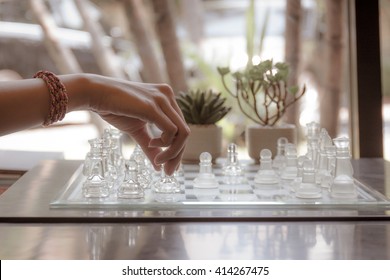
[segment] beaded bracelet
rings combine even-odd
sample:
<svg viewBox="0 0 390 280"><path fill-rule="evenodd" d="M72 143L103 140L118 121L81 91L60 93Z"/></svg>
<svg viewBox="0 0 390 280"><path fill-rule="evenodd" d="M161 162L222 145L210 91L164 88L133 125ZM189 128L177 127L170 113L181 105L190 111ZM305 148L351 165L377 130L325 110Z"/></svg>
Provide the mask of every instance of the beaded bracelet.
<svg viewBox="0 0 390 280"><path fill-rule="evenodd" d="M37 78L41 78L46 84L48 88L50 95L51 100L49 113L42 126L48 126L55 122L62 120L67 112L68 98L65 86L56 75L51 72L47 71L39 71L32 77Z"/></svg>

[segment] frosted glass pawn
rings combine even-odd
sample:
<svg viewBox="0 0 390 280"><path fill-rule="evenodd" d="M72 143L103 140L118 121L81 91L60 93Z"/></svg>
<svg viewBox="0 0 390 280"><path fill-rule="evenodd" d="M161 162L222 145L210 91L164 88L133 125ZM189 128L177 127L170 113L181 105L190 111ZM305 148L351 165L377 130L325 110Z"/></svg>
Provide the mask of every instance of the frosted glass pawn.
<svg viewBox="0 0 390 280"><path fill-rule="evenodd" d="M160 178L156 180L153 184L153 188L155 193L168 194L173 194L178 193L181 191L181 187L179 181L173 176L166 175L164 171L164 167L162 164L161 169Z"/></svg>
<svg viewBox="0 0 390 280"><path fill-rule="evenodd" d="M340 137L333 139L333 141L336 147L336 155L335 176L331 186L331 193L332 197L339 198L353 198L357 197L357 193L353 177L353 168L350 161L349 141L349 137Z"/></svg>
<svg viewBox="0 0 390 280"><path fill-rule="evenodd" d="M200 154L199 161L200 159L199 166L199 173L195 179L194 178L193 184L195 188L218 188L218 182L212 170L212 158L211 154L207 152L204 152Z"/></svg>
<svg viewBox="0 0 390 280"><path fill-rule="evenodd" d="M224 183L229 184L239 184L243 182L243 171L238 160L237 153L237 145L233 143L232 143L228 145L227 158L222 170L224 178Z"/></svg>
<svg viewBox="0 0 390 280"><path fill-rule="evenodd" d="M288 143L288 139L285 137L279 137L277 141L277 153L274 158L272 163L272 167L280 174L281 172L284 168L286 164L285 149L285 147Z"/></svg>
<svg viewBox="0 0 390 280"><path fill-rule="evenodd" d="M294 180L297 176L298 171L297 166L297 152L296 147L294 144L290 143L286 145L285 155L286 157L286 166L283 170L281 174L281 178L284 180Z"/></svg>
<svg viewBox="0 0 390 280"><path fill-rule="evenodd" d="M279 177L277 173L273 168L272 163L272 152L268 149L262 149L260 153L260 168L256 174L254 179L254 183L256 184L263 185L274 185L279 183Z"/></svg>
<svg viewBox="0 0 390 280"><path fill-rule="evenodd" d="M309 199L318 198L322 197L322 192L320 187L316 184L315 179L315 171L314 164L312 160L305 160L303 164L303 168L302 181L296 191L296 197L301 198L305 198Z"/></svg>
<svg viewBox="0 0 390 280"><path fill-rule="evenodd" d="M138 181L137 163L133 160L131 160L127 162L126 166L125 177L123 181L120 185L117 191L117 194L118 198L131 199L139 199L144 197L144 189L140 183Z"/></svg>

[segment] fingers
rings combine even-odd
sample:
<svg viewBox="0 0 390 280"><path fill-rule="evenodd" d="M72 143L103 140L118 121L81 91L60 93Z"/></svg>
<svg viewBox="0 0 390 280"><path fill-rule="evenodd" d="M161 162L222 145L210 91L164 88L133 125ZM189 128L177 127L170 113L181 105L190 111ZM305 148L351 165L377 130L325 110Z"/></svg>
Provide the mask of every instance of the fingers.
<svg viewBox="0 0 390 280"><path fill-rule="evenodd" d="M171 131L164 131L161 123L159 123L160 119L155 123L163 132L159 138L152 139L150 143L150 147L168 147L166 150L158 154L155 159L156 164L160 164L168 162L173 162L173 165L180 162L181 156L190 131L185 121L182 113L180 109L177 104L172 91L169 87L161 85L159 90L165 94L156 99L157 103L162 111L169 119L175 126L176 129ZM174 132L176 134L171 134Z"/></svg>
<svg viewBox="0 0 390 280"><path fill-rule="evenodd" d="M164 151L159 147L152 147L149 143L157 139L151 139L151 138L145 126L144 128L132 132L132 136L134 140L138 143L145 154L149 159L152 163L154 168L159 171L161 164L164 164L164 169L166 174L171 175L173 174L175 170L179 167L184 148L177 153L171 153L169 149Z"/></svg>
<svg viewBox="0 0 390 280"><path fill-rule="evenodd" d="M129 135L138 143L145 154L153 165L156 170L159 170L160 165L155 164L155 160L156 156L160 153L162 149L158 147L150 147L149 145L151 138L146 126L145 122L138 119L131 118L127 117L110 114L101 114L102 118L115 127L125 132Z"/></svg>
<svg viewBox="0 0 390 280"><path fill-rule="evenodd" d="M179 164L187 138L189 134L189 129L185 121L182 113L176 102L175 96L172 90L168 85L160 84L150 84L109 80L110 83L102 81L98 82L99 94L98 102L94 102L92 108L101 115L114 115L118 118L111 118L112 124L122 130L127 132L138 142L142 149L151 161L156 169L160 164L167 164L166 169L168 173L173 172ZM145 126L148 122L156 125L162 132L160 136L153 139L150 135ZM163 152L162 147L167 147Z"/></svg>
<svg viewBox="0 0 390 280"><path fill-rule="evenodd" d="M183 121L185 121L184 116L181 110L176 101L176 98L174 94L172 88L167 85L160 85L159 88L159 90L167 96L169 100L171 105L180 116Z"/></svg>
<svg viewBox="0 0 390 280"><path fill-rule="evenodd" d="M177 170L181 162L181 160L184 149L178 154L178 156L170 160L164 164L164 170L166 174L171 175Z"/></svg>
<svg viewBox="0 0 390 280"><path fill-rule="evenodd" d="M155 147L150 147L149 144L150 140L151 142L151 138L145 126L142 127L135 131L134 130L129 133L133 138L140 146L143 151L153 165L154 169L159 170L160 168L160 164L156 164L155 161L156 156L160 153L161 153L161 148Z"/></svg>

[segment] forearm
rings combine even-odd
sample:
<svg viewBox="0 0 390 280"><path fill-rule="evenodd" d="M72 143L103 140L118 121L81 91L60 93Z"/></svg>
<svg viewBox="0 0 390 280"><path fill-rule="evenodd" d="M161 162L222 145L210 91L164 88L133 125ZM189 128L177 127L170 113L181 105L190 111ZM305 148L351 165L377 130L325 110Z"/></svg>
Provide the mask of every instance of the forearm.
<svg viewBox="0 0 390 280"><path fill-rule="evenodd" d="M42 79L27 79L25 80L4 82L0 83L0 136L22 130L38 126L42 124L49 113L50 105L50 94L46 84ZM69 100L67 112L82 109L88 109L88 91L84 89L88 84L88 80L85 75L65 75L59 77L65 86Z"/></svg>

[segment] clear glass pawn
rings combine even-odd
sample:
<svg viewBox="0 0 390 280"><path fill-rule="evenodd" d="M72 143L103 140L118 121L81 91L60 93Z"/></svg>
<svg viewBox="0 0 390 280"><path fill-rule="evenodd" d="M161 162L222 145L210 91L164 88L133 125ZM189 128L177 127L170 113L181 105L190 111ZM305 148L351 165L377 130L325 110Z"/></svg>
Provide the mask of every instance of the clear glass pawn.
<svg viewBox="0 0 390 280"><path fill-rule="evenodd" d="M279 183L279 177L276 171L276 170L273 169L272 164L272 152L268 149L262 149L260 153L260 168L256 174L254 179L254 183L257 185L274 185Z"/></svg>
<svg viewBox="0 0 390 280"><path fill-rule="evenodd" d="M169 194L173 194L178 193L181 191L181 187L179 182L172 174L171 176L167 175L164 171L164 167L162 164L161 169L160 178L155 181L153 185L154 189L153 187L155 193Z"/></svg>
<svg viewBox="0 0 390 280"><path fill-rule="evenodd" d="M347 137L341 137L333 139L334 144L336 147L336 155L335 174L334 179L331 186L331 193L332 197L339 198L356 198L357 196L356 185L355 187L353 176L353 169L352 165L350 161L349 138Z"/></svg>
<svg viewBox="0 0 390 280"><path fill-rule="evenodd" d="M302 182L296 190L296 197L301 198L305 198L309 199L318 198L322 197L322 192L320 187L316 184L315 179L315 170L313 161L309 159L304 161L303 166Z"/></svg>
<svg viewBox="0 0 390 280"><path fill-rule="evenodd" d="M286 145L285 155L286 157L286 166L283 170L281 174L281 178L284 180L294 180L297 176L298 169L297 168L297 150L295 144L290 143Z"/></svg>
<svg viewBox="0 0 390 280"><path fill-rule="evenodd" d="M199 161L199 173L196 177L193 182L194 188L218 188L218 182L212 170L212 158L211 154L207 152L204 152L200 154Z"/></svg>
<svg viewBox="0 0 390 280"><path fill-rule="evenodd" d="M288 139L285 137L279 137L277 141L277 153L274 158L272 163L272 167L280 174L284 168L286 164L285 149L285 147L288 143Z"/></svg>
<svg viewBox="0 0 390 280"><path fill-rule="evenodd" d="M142 186L138 181L137 163L133 160L129 160L126 165L125 177L123 181L118 188L117 193L118 198L131 199L140 199L144 197L144 190Z"/></svg>
<svg viewBox="0 0 390 280"><path fill-rule="evenodd" d="M243 182L243 171L241 166L238 160L237 151L237 145L233 143L231 143L228 147L227 155L227 159L224 166L223 165L222 171L224 178L224 183L229 184L239 184Z"/></svg>

